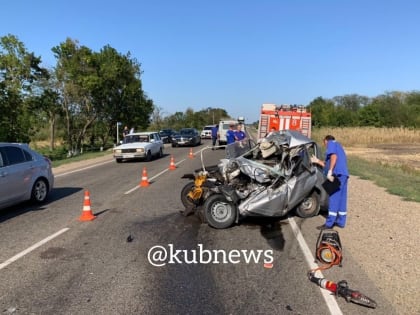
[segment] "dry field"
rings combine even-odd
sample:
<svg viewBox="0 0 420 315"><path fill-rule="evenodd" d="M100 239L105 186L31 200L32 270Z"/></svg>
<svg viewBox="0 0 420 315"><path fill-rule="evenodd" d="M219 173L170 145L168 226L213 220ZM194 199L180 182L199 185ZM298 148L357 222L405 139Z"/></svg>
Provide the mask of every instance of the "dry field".
<svg viewBox="0 0 420 315"><path fill-rule="evenodd" d="M312 137L319 143L322 143L323 137L328 134L334 135L337 140L342 143L345 148L347 154L357 156L367 160L390 165L401 166L413 169L420 170L420 129L392 128L322 128L313 131Z"/></svg>

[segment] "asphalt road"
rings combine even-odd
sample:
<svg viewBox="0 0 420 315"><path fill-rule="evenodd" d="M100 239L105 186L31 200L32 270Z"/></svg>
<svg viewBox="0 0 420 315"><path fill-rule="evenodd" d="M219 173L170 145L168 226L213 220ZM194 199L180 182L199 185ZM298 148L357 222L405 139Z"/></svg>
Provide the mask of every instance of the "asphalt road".
<svg viewBox="0 0 420 315"><path fill-rule="evenodd" d="M323 272L324 276L334 281L347 280L351 288L360 290L378 302L377 309L369 309L332 296L306 278L312 262L306 257L313 255L318 234L315 227L324 221L321 216L304 220L294 216L280 220L246 220L228 229L216 230L200 222L196 216L184 217L178 213L183 208L179 193L188 180L180 177L200 167L199 151L210 142L194 148L195 159L188 158L189 148L173 148L166 146L165 157L149 162L132 162L117 164L111 159L94 167L57 175L55 188L47 204L37 207L27 203L0 211L0 311L5 314L338 314L395 314L391 304L383 298L375 284L361 271L360 262L354 261L350 255L346 255L344 239L343 267L336 266ZM158 245L174 253L172 262L160 267L154 266L148 258L149 251ZM91 210L97 217L93 221L79 222L85 190L90 192ZM225 155L223 150L205 150L205 165L214 165ZM139 188L143 167L147 167L147 172L151 185ZM243 252L257 254L262 253L259 260L247 262ZM264 254L274 258L273 268L264 268ZM169 170L170 155L174 156L177 170ZM220 250L233 259L224 262ZM185 251L175 255L177 250Z"/></svg>

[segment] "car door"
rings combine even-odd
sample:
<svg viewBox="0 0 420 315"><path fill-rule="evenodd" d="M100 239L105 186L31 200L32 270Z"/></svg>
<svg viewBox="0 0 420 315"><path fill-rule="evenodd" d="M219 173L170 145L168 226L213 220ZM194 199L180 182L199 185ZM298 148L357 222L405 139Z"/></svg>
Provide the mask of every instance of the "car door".
<svg viewBox="0 0 420 315"><path fill-rule="evenodd" d="M5 146L0 149L2 157L2 167L0 167L0 181L1 185L0 194L0 202L5 204L10 202L23 200L25 193L31 189L32 181L32 171L30 157L26 157L24 152L21 148L13 146Z"/></svg>
<svg viewBox="0 0 420 315"><path fill-rule="evenodd" d="M7 180L8 180L8 174L7 176L8 171L6 167L5 160L5 158L3 158L3 154L1 148L0 149L0 206L7 203L10 199Z"/></svg>
<svg viewBox="0 0 420 315"><path fill-rule="evenodd" d="M157 140L157 135L156 133L152 133L151 135L150 133L150 146L152 154L153 155L157 155L157 154L159 151L159 144Z"/></svg>
<svg viewBox="0 0 420 315"><path fill-rule="evenodd" d="M158 154L162 148L163 151L164 144L163 146L163 142L158 133L155 133L154 136L156 148L156 154Z"/></svg>

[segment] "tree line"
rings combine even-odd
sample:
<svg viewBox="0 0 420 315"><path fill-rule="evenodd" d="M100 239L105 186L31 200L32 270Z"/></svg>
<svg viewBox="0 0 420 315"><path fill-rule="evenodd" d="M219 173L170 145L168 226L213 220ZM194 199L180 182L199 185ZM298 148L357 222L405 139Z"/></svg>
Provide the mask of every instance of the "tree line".
<svg viewBox="0 0 420 315"><path fill-rule="evenodd" d="M199 128L216 123L223 118L231 118L225 109L209 107L196 111L191 108L168 115L149 98L143 90L141 78L142 72L140 63L128 53L122 54L107 44L97 52L69 38L51 49L56 60L55 66L51 69L41 67L42 60L32 52L28 51L25 46L16 36L10 34L0 38L0 141L28 143L41 138L48 139L50 149L53 150L57 139L61 139L69 155L77 154L85 143L98 143L103 147L116 141L118 122L138 130L192 127ZM358 126L419 128L420 124L420 91L410 92L391 92L371 98L355 94L335 97L331 99L316 97L307 107L312 113L313 127L338 126L343 127ZM255 109L258 113L260 104L256 105Z"/></svg>
<svg viewBox="0 0 420 315"><path fill-rule="evenodd" d="M51 49L56 59L56 64L51 70L41 67L41 58L28 51L22 42L15 36L10 34L0 38L0 110L1 114L0 133L0 141L29 142L42 130L49 129L50 147L53 151L57 137L62 139L70 155L77 154L80 150L83 143L99 140L104 145L116 134L117 122L121 122L147 129L154 106L152 99L148 98L142 88L140 63L128 53L124 55L108 45L96 52L69 38Z"/></svg>
<svg viewBox="0 0 420 315"><path fill-rule="evenodd" d="M395 127L420 128L420 92L416 91L408 92L395 92L386 93L372 98L355 94L342 96L337 96L331 99L327 99L320 97L316 98L309 104L309 108L312 113L312 123L314 127L353 127L357 126L380 127Z"/></svg>

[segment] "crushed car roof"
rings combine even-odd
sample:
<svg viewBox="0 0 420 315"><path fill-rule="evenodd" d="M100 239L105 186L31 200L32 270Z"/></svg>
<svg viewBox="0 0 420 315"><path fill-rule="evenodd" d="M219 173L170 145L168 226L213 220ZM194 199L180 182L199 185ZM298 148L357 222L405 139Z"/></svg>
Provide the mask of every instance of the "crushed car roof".
<svg viewBox="0 0 420 315"><path fill-rule="evenodd" d="M291 130L284 130L282 131L276 131L271 133L267 136L265 137L266 141L272 141L279 145L286 145L290 148L308 144L316 142L297 131Z"/></svg>

